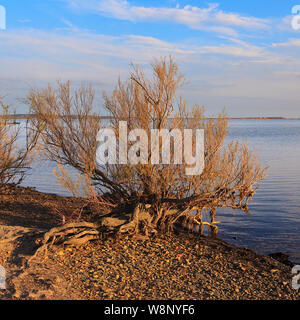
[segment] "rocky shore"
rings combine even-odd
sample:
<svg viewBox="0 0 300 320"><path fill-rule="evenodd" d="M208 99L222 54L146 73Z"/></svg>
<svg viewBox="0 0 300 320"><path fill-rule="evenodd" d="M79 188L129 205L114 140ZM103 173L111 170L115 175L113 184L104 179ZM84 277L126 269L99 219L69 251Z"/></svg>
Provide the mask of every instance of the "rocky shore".
<svg viewBox="0 0 300 320"><path fill-rule="evenodd" d="M292 264L281 255L265 256L259 255L248 249L236 247L221 240L182 232L169 235L159 235L149 240L126 237L106 237L79 247L56 247L45 255L41 254L30 263L27 263L36 249L35 240L41 232L61 223L62 211L64 217L68 218L80 204L80 200L44 194L27 188L9 188L1 191L0 200L0 264L6 268L6 290L0 290L0 299L46 299L63 300L75 299L126 300L151 299L240 300L300 300L300 292L292 289Z"/></svg>

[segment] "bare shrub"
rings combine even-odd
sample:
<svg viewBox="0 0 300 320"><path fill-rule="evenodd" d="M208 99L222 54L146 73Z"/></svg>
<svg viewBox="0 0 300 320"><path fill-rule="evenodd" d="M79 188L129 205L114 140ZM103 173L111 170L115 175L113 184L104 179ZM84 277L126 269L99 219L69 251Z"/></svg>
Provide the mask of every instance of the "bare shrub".
<svg viewBox="0 0 300 320"><path fill-rule="evenodd" d="M9 106L5 105L2 98L0 96L0 105L1 109L0 120L0 186L9 183L20 184L25 176L36 153L36 146L38 138L38 134L30 129L29 127L26 127L25 138L26 139L25 146L20 146L20 142L18 139L21 133L21 127L13 123L14 119L9 117Z"/></svg>
<svg viewBox="0 0 300 320"><path fill-rule="evenodd" d="M43 90L32 91L29 96L29 102L36 116L35 125L40 131L48 158L55 161L61 166L72 166L83 176L93 195L93 201L101 203L101 215L107 215L101 219L102 225L117 226L121 233L140 233L146 235L153 232L172 230L175 225L199 225L201 232L206 223L215 235L218 229L215 218L217 208L228 207L248 212L248 202L254 194L265 173L259 164L254 153L249 151L247 144L234 143L224 144L228 128L226 117L223 112L217 119L205 119L203 107L195 106L190 112L183 98L176 95L178 88L184 84L184 78L178 71L177 65L171 58L156 60L151 64L152 77L147 77L142 69L134 65L129 79L125 82L119 81L111 96L104 93L105 110L110 114L109 124L118 138L119 120L127 120L128 131L138 128L143 129L150 135L150 129L194 129L201 128L205 130L205 167L201 175L187 176L184 171L190 166L184 163L180 165L172 164L174 157L174 144L171 144L171 164L150 165L150 145L148 164L128 165L129 164L101 165L96 163L97 134L101 126L100 113L93 112L94 92L92 88L83 86L72 94L70 83L58 83L57 88L48 87ZM61 168L63 184L75 193L76 187L66 179L66 175ZM209 213L210 223L203 221L203 212Z"/></svg>

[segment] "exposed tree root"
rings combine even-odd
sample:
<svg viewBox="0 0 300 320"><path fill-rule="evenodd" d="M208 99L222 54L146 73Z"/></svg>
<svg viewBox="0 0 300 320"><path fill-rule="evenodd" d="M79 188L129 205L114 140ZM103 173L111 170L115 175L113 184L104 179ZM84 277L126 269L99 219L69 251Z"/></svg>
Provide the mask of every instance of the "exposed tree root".
<svg viewBox="0 0 300 320"><path fill-rule="evenodd" d="M62 226L53 228L44 234L43 238L37 240L37 244L42 244L37 250L33 256L28 260L28 264L40 253L44 253L44 258L46 258L49 248L55 245L72 245L76 246L85 244L89 241L99 239L100 237L99 225L94 223L84 222L78 222L74 223L69 223Z"/></svg>
<svg viewBox="0 0 300 320"><path fill-rule="evenodd" d="M152 219L150 213L144 210L144 205L138 204L131 216L109 217L101 218L103 219L99 223L81 222L72 222L59 227L52 228L35 242L40 246L32 257L28 260L28 264L41 253L44 254L44 260L47 256L48 250L52 247L58 245L62 245L66 246L71 245L76 246L83 245L90 241L99 239L104 228L111 232L111 230L122 233L139 234L139 228L142 228L144 235L148 237L149 231L155 232L151 224Z"/></svg>
<svg viewBox="0 0 300 320"><path fill-rule="evenodd" d="M152 224L153 218L148 210L151 207L149 205L145 205L141 203L139 203L134 210L130 222L121 226L119 231L122 233L138 234L141 232L145 234L145 236L148 236L150 232L151 233L155 233L156 231L155 225Z"/></svg>
<svg viewBox="0 0 300 320"><path fill-rule="evenodd" d="M82 245L90 241L100 239L102 234L105 232L110 232L124 234L129 234L139 239L146 239L151 235L156 233L159 228L158 225L158 220L155 214L151 210L151 205L140 203L138 203L132 213L119 215L113 213L102 218L98 223L82 222L75 222L66 224L62 226L53 228L44 234L42 238L39 239L35 242L41 246L37 250L34 255L30 258L28 262L36 258L38 254L43 253L46 259L49 248L58 245L68 246L69 245L77 246ZM181 225L189 230L193 230L194 227L198 225L200 228L199 233L203 235L203 226L206 225L210 228L212 234L217 234L218 229L216 225L218 222L212 220L212 223L205 222L199 219L199 214L196 216L191 216L190 211L170 210L160 215L161 220L165 221L169 216L173 216L175 211L176 216L184 219L176 219L172 222Z"/></svg>

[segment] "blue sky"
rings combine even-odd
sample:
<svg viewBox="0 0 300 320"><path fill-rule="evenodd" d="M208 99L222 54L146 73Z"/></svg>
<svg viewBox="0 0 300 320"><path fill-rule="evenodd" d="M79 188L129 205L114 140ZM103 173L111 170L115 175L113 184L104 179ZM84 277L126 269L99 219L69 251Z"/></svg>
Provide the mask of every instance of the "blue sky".
<svg viewBox="0 0 300 320"><path fill-rule="evenodd" d="M24 98L30 85L40 86L58 79L72 79L75 85L81 81L91 81L98 91L112 89L119 76L124 79L128 76L130 62L146 66L155 57L173 55L190 83L180 91L191 104L196 103L206 106L208 115L215 115L225 107L230 116L279 116L300 117L300 30L294 30L291 25L293 6L300 5L300 1L278 0L243 1L223 0L216 1L172 0L161 1L111 0L22 0L0 0L0 4L6 8L7 29L0 31L0 95L9 94L7 99L13 102L15 98ZM16 103L17 112L27 111L25 106Z"/></svg>

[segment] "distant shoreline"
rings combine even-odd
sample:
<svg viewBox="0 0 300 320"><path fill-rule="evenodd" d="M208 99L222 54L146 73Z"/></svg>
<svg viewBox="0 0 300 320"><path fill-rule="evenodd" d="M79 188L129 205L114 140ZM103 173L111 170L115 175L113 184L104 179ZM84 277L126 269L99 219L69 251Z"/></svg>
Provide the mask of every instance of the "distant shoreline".
<svg viewBox="0 0 300 320"><path fill-rule="evenodd" d="M225 119L230 120L300 120L300 118L277 117L228 117ZM0 114L0 119L4 118L9 119L16 119L20 120L25 119L31 119L35 118L35 115L25 114L12 114L14 115L9 115L1 116ZM109 116L99 116L101 117L97 117L97 118L105 120L109 120L113 118ZM219 119L216 117L217 118L212 117L205 118L209 120L212 119ZM70 117L75 119L77 117L74 115L70 115Z"/></svg>

